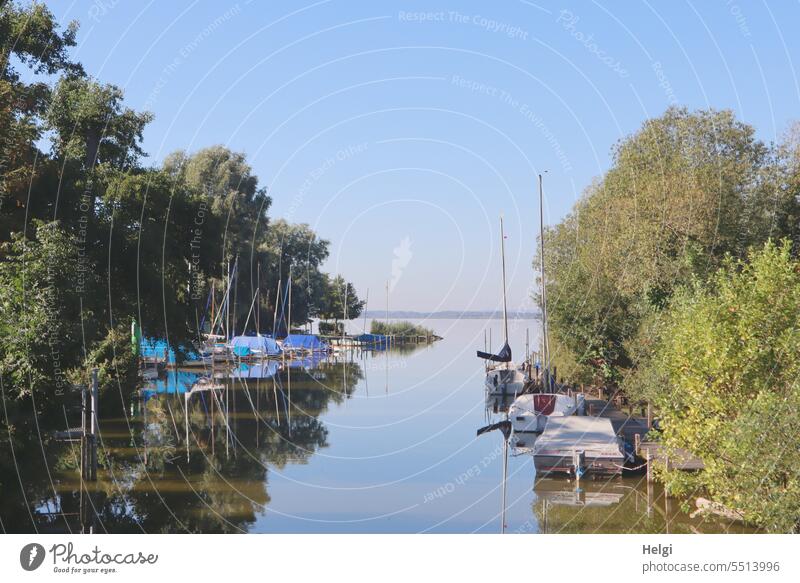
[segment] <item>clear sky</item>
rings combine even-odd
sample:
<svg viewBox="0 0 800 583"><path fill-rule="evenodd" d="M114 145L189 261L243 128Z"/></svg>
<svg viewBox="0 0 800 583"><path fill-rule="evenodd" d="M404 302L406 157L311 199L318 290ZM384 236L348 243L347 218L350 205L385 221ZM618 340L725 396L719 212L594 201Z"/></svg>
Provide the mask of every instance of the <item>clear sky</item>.
<svg viewBox="0 0 800 583"><path fill-rule="evenodd" d="M62 23L75 18L81 22L76 56L95 78L124 87L129 106L156 114L145 135L145 147L155 163L171 151L223 144L246 153L262 185L268 185L274 200L271 216L309 223L332 244L327 270L344 274L364 296L370 289L370 308L383 308L385 281L392 280L392 309L491 309L499 306L499 215L505 215L510 308L524 307L534 274L531 267L538 228L535 176L545 170L545 220L553 223L568 212L587 184L609 166L612 145L673 103L695 108L730 108L766 141L775 140L798 115L800 91L793 58L800 54L798 2L714 1L635 2L421 1L393 2L317 1L190 1L66 0L47 2Z"/></svg>

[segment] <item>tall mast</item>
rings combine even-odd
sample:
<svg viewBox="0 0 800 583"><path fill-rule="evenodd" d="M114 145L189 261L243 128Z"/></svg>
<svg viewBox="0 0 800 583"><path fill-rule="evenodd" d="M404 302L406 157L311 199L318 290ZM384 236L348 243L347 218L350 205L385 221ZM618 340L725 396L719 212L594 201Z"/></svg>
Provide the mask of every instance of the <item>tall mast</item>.
<svg viewBox="0 0 800 583"><path fill-rule="evenodd" d="M256 296L258 299L256 306L256 326L257 336L260 336L260 263L257 263L257 279Z"/></svg>
<svg viewBox="0 0 800 583"><path fill-rule="evenodd" d="M231 322L231 339L235 336L236 328L237 309L238 291L238 253L234 263L234 272L232 281L233 283L233 314Z"/></svg>
<svg viewBox="0 0 800 583"><path fill-rule="evenodd" d="M225 317L225 334L226 342L230 340L230 300L231 278L231 272L230 263L229 259L227 263L226 284L226 294Z"/></svg>
<svg viewBox="0 0 800 583"><path fill-rule="evenodd" d="M278 314L278 305L281 299L281 290L282 280L279 275L279 277L276 294L274 314L273 321L273 331L272 333L273 339L277 337L277 332L280 331L276 329L278 322L277 318Z"/></svg>
<svg viewBox="0 0 800 583"><path fill-rule="evenodd" d="M348 288L346 280L344 283L343 306L343 312L342 335L342 339L343 345L345 340L345 331L347 316L347 296Z"/></svg>
<svg viewBox="0 0 800 583"><path fill-rule="evenodd" d="M543 341L542 345L543 349L542 361L542 365L545 375L545 379L549 386L549 381L550 355L548 338L547 305L545 275L545 260L543 202L543 196L542 175L538 174L539 191L540 229L540 261L541 283L542 311L543 333Z"/></svg>
<svg viewBox="0 0 800 583"><path fill-rule="evenodd" d="M292 299L292 267L290 263L289 270L289 274L287 284L288 292L288 312L287 331L287 335L291 334L291 321Z"/></svg>
<svg viewBox="0 0 800 583"><path fill-rule="evenodd" d="M216 314L215 305L216 301L215 294L215 282L212 278L211 283L211 317L210 335L214 335L214 327L216 320Z"/></svg>
<svg viewBox="0 0 800 583"><path fill-rule="evenodd" d="M503 309L504 331L504 338L506 345L508 342L508 326L507 311L506 288L505 252L504 249L504 237L503 218L501 215L500 220L501 248L502 274L503 298Z"/></svg>
<svg viewBox="0 0 800 583"><path fill-rule="evenodd" d="M366 292L366 296L364 308L363 307L364 314L364 318L363 333L367 334L366 333L367 313L368 302L369 296L369 288L367 288Z"/></svg>

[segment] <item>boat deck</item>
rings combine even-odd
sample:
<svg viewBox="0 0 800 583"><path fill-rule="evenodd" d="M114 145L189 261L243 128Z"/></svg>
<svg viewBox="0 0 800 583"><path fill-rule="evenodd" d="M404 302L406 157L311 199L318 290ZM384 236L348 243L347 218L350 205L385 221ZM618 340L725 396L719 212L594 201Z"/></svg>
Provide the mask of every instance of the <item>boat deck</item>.
<svg viewBox="0 0 800 583"><path fill-rule="evenodd" d="M516 454L532 453L537 472L573 473L575 469L576 456L581 455L584 473L617 474L622 472L625 460L622 441L618 436L610 419L602 417L574 416L548 417L544 430L541 434L519 434L515 446Z"/></svg>

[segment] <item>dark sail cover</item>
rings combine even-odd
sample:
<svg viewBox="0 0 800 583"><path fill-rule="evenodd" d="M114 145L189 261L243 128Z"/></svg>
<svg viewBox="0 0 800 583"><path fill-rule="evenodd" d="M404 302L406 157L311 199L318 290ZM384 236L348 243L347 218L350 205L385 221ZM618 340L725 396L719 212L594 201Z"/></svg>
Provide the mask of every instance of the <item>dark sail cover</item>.
<svg viewBox="0 0 800 583"><path fill-rule="evenodd" d="M496 362L510 362L512 358L512 355L510 347L506 342L497 355L480 351L477 351L477 356L480 358Z"/></svg>
<svg viewBox="0 0 800 583"><path fill-rule="evenodd" d="M504 435L505 439L509 438L511 431L511 421L505 420L481 428L477 430L477 436L479 436L490 431L497 430L499 429Z"/></svg>

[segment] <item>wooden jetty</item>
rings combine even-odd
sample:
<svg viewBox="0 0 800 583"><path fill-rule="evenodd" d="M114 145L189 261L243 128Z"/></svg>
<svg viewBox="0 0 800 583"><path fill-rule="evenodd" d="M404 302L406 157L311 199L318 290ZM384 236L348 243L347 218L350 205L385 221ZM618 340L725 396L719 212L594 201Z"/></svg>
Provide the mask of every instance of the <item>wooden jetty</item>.
<svg viewBox="0 0 800 583"><path fill-rule="evenodd" d="M698 471L704 468L703 462L684 449L668 452L663 444L652 440L648 435L652 426L652 411L648 406L628 405L628 412L623 411L624 401L618 393L606 398L604 389L588 390L569 387L560 387L568 394L585 394L585 416L550 417L542 433L536 437L520 436L515 446L518 452L533 454L537 471L545 473L564 473L579 477L585 473L617 475L626 470L634 471L646 469L648 482L653 480L653 469L655 465L685 471ZM614 447L621 452L619 457L609 454ZM627 452L635 453L636 459L631 464L630 457Z"/></svg>
<svg viewBox="0 0 800 583"><path fill-rule="evenodd" d="M693 456L690 452L683 450L673 451L670 456L663 444L651 440L647 437L652 425L652 412L650 407L645 407L630 405L628 413L622 411L623 401L618 394L613 395L608 399L604 399L604 390L598 389L598 398L587 399L587 411L592 414L609 419L615 431L635 453L637 457L644 463L647 470L648 479L652 481L652 466L658 464L673 469L688 471L695 471L702 470L704 466L702 460ZM633 414L639 407L643 415L639 416Z"/></svg>
<svg viewBox="0 0 800 583"><path fill-rule="evenodd" d="M586 474L618 475L622 473L625 463L624 445L622 440L615 432L611 422L608 418L573 415L569 416L549 416L544 430L530 447L537 473L558 473L571 474L578 478Z"/></svg>
<svg viewBox="0 0 800 583"><path fill-rule="evenodd" d="M436 335L376 335L367 335L368 336L377 336L382 337L382 340L368 339L359 338L366 335L320 335L320 338L335 348L373 348L377 346L385 347L389 347L413 344L428 344L444 339L440 336Z"/></svg>

